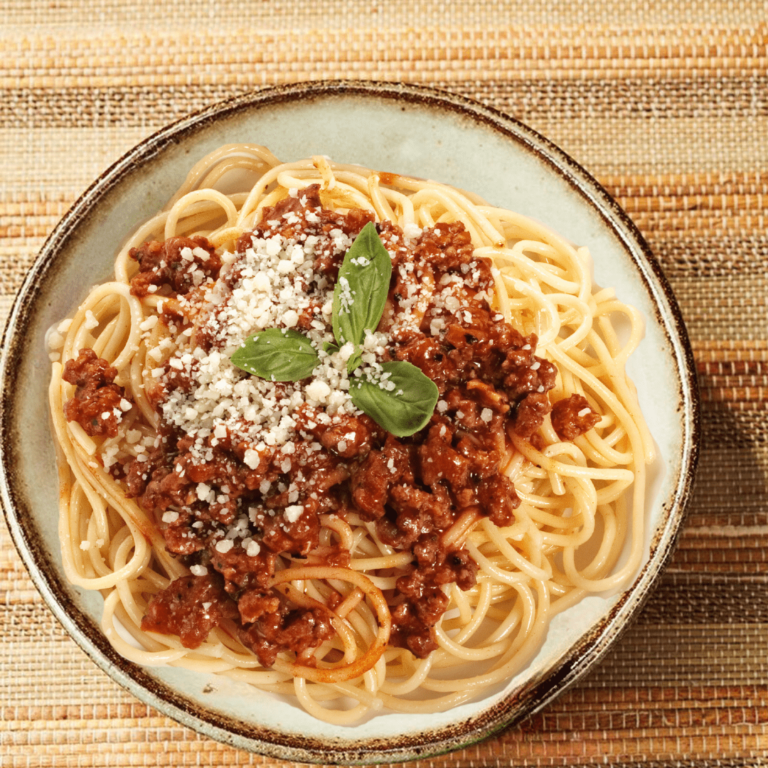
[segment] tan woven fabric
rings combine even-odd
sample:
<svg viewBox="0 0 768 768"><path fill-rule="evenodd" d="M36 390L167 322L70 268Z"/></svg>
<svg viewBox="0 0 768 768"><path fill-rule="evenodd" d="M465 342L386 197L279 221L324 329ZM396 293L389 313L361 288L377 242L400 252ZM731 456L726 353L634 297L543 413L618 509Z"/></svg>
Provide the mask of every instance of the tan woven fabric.
<svg viewBox="0 0 768 768"><path fill-rule="evenodd" d="M768 764L768 247L765 208L768 190L768 14L764 0L605 1L533 0L440 3L415 0L288 0L234 4L189 0L144 4L122 0L0 1L0 319L5 320L13 295L48 232L84 188L110 163L156 128L202 105L261 85L324 78L398 79L439 86L498 107L543 132L597 176L629 212L654 249L677 293L694 345L705 407L700 474L690 515L675 559L639 620L590 676L524 725L462 752L420 763L429 767L532 765L752 766ZM271 763L198 736L133 699L96 668L62 631L39 597L0 522L0 763L4 766L227 766Z"/></svg>

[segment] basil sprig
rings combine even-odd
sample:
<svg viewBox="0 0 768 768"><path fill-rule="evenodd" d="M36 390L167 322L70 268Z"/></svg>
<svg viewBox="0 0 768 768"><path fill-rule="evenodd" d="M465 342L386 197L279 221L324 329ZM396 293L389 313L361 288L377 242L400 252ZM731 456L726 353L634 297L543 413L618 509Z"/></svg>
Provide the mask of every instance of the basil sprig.
<svg viewBox="0 0 768 768"><path fill-rule="evenodd" d="M334 335L339 346L352 342L356 347L348 362L348 372L352 373L359 366L362 352L360 344L364 341L366 329L374 332L382 316L388 294L392 268L390 256L380 240L373 223L369 222L363 228L346 254L340 268L333 295L332 323Z"/></svg>
<svg viewBox="0 0 768 768"><path fill-rule="evenodd" d="M317 365L318 359L317 353L306 336L293 330L274 328L269 328L247 338L244 344L231 356L231 361L236 367L265 379L282 382L299 380L309 377Z"/></svg>
<svg viewBox="0 0 768 768"><path fill-rule="evenodd" d="M350 374L360 367L366 331L375 331L383 313L388 293L392 269L391 260L378 235L373 223L367 223L345 255L333 295L332 325L336 344L324 342L322 348L328 354L336 353L342 345L354 344L354 350L346 366ZM350 396L354 405L372 418L383 428L398 437L409 436L423 428L430 420L438 398L438 387L417 367L405 361L384 362L376 374L354 377L350 382ZM317 352L307 337L293 330L270 328L250 336L231 358L233 365L247 372L272 381L298 381L311 375L318 363Z"/></svg>
<svg viewBox="0 0 768 768"><path fill-rule="evenodd" d="M430 421L438 396L438 390L433 381L423 374L421 370L409 362L386 362L382 364L383 374L377 381L364 377L355 377L350 383L350 394L353 404L372 418L382 427L397 437L409 436L422 429Z"/></svg>

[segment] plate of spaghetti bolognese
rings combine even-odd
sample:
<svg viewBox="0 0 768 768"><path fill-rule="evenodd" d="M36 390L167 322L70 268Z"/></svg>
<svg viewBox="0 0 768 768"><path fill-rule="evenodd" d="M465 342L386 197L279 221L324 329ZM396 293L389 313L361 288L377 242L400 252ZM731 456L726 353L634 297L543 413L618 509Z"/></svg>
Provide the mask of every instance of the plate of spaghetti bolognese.
<svg viewBox="0 0 768 768"><path fill-rule="evenodd" d="M2 375L3 502L14 540L39 590L66 629L100 667L143 701L206 735L261 754L307 762L376 763L445 752L478 740L540 708L597 662L639 609L674 548L697 463L698 401L691 353L678 307L660 268L630 220L587 173L546 139L507 116L456 96L400 84L322 83L267 89L209 107L154 134L117 162L85 192L51 235L22 288L7 324Z"/></svg>

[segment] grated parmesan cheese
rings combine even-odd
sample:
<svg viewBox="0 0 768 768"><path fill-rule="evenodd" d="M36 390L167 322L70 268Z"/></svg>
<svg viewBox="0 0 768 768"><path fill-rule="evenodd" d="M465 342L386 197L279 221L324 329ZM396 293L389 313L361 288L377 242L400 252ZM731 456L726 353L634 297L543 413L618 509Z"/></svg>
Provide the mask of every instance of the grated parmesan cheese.
<svg viewBox="0 0 768 768"><path fill-rule="evenodd" d="M86 329L91 330L97 328L99 324L99 322L96 318L91 310L87 310L85 314L85 320L84 325Z"/></svg>
<svg viewBox="0 0 768 768"><path fill-rule="evenodd" d="M303 513L304 509L303 505L290 505L285 508L285 516L288 521L292 523L296 522Z"/></svg>

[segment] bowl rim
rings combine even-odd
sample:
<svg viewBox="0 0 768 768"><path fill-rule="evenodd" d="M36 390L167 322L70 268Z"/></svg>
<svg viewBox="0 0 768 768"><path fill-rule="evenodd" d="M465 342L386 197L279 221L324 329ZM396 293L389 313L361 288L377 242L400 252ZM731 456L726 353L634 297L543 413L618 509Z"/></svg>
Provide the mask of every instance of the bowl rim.
<svg viewBox="0 0 768 768"><path fill-rule="evenodd" d="M0 498L12 539L37 589L66 631L101 669L136 697L201 734L242 749L285 760L343 764L366 764L421 759L465 747L515 724L544 707L596 664L644 605L676 545L690 499L697 461L700 432L700 403L693 354L680 309L660 265L634 223L608 193L585 169L548 139L511 116L468 98L430 87L388 82L336 80L266 87L211 104L156 131L127 152L98 177L75 202L47 238L17 293L3 331L0 375ZM396 739L369 739L341 744L308 737L299 738L269 729L254 732L254 728L189 704L188 700L148 675L142 668L121 658L104 639L100 629L68 599L51 564L46 562L42 546L14 488L13 443L14 401L13 372L23 351L20 340L31 317L30 308L55 257L105 195L126 176L175 143L223 117L281 103L350 95L392 100L455 112L522 145L561 177L604 220L636 267L673 353L683 407L683 442L680 468L665 521L651 543L650 556L620 600L581 642L574 644L552 668L467 721ZM659 310L661 296L666 306L663 315Z"/></svg>

